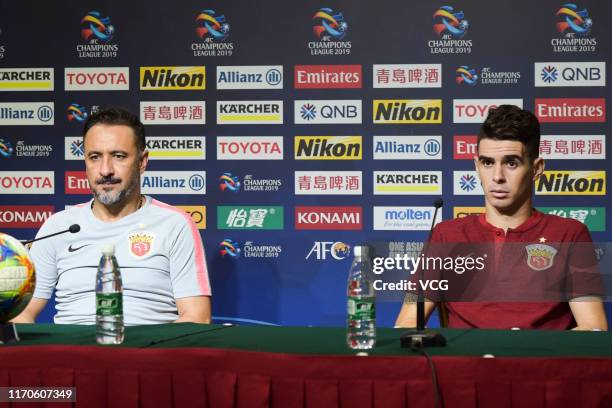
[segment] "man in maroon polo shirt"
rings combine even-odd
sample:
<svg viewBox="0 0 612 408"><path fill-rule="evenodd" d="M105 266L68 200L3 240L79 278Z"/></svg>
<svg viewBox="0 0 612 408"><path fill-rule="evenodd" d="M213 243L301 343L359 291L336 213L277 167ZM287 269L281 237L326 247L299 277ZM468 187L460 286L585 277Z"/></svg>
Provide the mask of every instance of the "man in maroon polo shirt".
<svg viewBox="0 0 612 408"><path fill-rule="evenodd" d="M489 278L477 282L475 286L484 286L483 282L506 285L510 293L528 292L540 287L535 280L543 280L565 272L574 287L582 288L575 291L569 290L567 294L568 301L562 301L558 295L555 300L543 293L538 299L524 297L530 301L515 301L519 298L510 294L510 301L490 301L501 297L489 297L482 301L448 301L444 303L448 313L448 327L463 328L493 328L607 330L607 321L602 301L590 287L598 287L593 274L580 274L570 269L593 254L588 248L592 240L586 227L579 221L543 214L532 207L534 184L544 170L544 161L539 156L540 129L537 118L531 113L511 105L502 105L495 109L491 109L478 135L478 155L474 159L485 196L485 213L442 222L433 229L430 246L440 248L446 243L487 243L502 251L493 258L504 258L502 266L497 260ZM396 321L396 327L416 327L416 304L412 295L408 293ZM585 243L577 255L569 253L570 243ZM433 312L437 302L425 301L426 319ZM542 257L531 256L530 251L554 251ZM504 256L505 248L509 248L519 256ZM521 246L524 252L519 255L516 250ZM571 259L572 255L580 259Z"/></svg>

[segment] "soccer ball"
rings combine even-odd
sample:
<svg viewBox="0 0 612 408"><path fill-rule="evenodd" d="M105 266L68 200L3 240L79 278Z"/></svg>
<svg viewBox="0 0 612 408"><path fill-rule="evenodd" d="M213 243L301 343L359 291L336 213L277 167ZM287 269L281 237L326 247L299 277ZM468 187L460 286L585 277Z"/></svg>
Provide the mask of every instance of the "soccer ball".
<svg viewBox="0 0 612 408"><path fill-rule="evenodd" d="M35 268L26 248L16 239L4 233L0 233L0 323L5 323L19 314L28 304L32 296L35 285Z"/></svg>

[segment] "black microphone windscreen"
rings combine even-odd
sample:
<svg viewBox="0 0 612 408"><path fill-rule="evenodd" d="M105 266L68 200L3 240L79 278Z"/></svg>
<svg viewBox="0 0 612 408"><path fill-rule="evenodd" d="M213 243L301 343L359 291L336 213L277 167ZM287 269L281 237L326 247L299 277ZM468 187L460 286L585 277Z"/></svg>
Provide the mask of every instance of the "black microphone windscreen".
<svg viewBox="0 0 612 408"><path fill-rule="evenodd" d="M434 203L435 208L441 208L443 205L443 201L440 197L439 199L437 199Z"/></svg>
<svg viewBox="0 0 612 408"><path fill-rule="evenodd" d="M76 233L80 231L80 225L78 224L74 224L69 227L70 234L71 233Z"/></svg>

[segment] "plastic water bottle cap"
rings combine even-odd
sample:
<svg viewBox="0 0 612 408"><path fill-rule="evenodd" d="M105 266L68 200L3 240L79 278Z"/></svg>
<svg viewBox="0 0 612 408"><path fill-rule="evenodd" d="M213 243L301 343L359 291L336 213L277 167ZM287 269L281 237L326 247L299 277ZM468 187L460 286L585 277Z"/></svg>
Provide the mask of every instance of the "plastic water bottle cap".
<svg viewBox="0 0 612 408"><path fill-rule="evenodd" d="M353 249L353 253L355 257L366 257L368 256L369 248L366 246L355 245Z"/></svg>
<svg viewBox="0 0 612 408"><path fill-rule="evenodd" d="M104 243L101 248L103 255L110 256L114 255L115 251L115 247L114 243Z"/></svg>

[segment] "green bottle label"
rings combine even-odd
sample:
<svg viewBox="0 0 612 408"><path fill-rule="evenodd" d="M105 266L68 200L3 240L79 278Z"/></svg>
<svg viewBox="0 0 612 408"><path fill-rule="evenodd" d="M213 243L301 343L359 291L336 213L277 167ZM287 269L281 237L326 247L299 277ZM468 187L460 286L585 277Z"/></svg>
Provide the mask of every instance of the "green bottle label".
<svg viewBox="0 0 612 408"><path fill-rule="evenodd" d="M96 294L96 314L99 316L106 316L119 315L123 314L122 293L113 293L109 294Z"/></svg>
<svg viewBox="0 0 612 408"><path fill-rule="evenodd" d="M353 320L359 320L368 319L373 320L376 318L375 305L375 297L348 297L348 319Z"/></svg>

